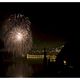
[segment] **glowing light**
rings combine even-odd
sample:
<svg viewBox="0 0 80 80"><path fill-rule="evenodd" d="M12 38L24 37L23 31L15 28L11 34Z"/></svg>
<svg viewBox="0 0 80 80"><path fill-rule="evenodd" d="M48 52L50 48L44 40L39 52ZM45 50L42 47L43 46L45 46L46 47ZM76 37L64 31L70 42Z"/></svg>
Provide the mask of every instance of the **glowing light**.
<svg viewBox="0 0 80 80"><path fill-rule="evenodd" d="M30 49L31 51L32 43L32 36L30 28L31 23L30 22L27 16L26 18L22 15L12 15L9 17L10 18L6 20L3 27L3 30L4 34L3 32L4 40L5 48L9 51L15 54L19 55L26 54Z"/></svg>
<svg viewBox="0 0 80 80"><path fill-rule="evenodd" d="M17 33L16 35L16 39L19 41L21 41L23 37L24 36L20 33Z"/></svg>
<svg viewBox="0 0 80 80"><path fill-rule="evenodd" d="M68 64L67 63L66 60L63 61L64 65Z"/></svg>

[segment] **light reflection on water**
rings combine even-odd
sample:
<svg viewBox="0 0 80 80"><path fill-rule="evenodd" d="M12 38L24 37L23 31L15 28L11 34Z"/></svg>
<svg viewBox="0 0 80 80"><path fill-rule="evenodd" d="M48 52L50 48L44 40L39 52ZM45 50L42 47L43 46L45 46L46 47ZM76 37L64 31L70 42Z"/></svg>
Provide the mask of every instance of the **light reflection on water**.
<svg viewBox="0 0 80 80"><path fill-rule="evenodd" d="M8 69L6 75L9 77L28 77L32 76L33 72L33 70L31 66L26 63L21 62L17 62L8 67Z"/></svg>

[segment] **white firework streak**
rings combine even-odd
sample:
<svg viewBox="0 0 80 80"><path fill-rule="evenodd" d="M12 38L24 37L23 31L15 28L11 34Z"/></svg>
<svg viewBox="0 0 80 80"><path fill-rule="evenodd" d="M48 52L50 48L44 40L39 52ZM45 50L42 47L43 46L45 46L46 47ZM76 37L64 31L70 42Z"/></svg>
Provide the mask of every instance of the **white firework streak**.
<svg viewBox="0 0 80 80"><path fill-rule="evenodd" d="M7 19L4 26L3 25L4 33L4 40L5 48L9 51L15 54L17 54L21 55L26 53L31 50L32 44L32 36L30 28L30 24L31 24L28 18L26 18L22 15L16 15L18 16L14 15L12 15L8 18L10 19Z"/></svg>

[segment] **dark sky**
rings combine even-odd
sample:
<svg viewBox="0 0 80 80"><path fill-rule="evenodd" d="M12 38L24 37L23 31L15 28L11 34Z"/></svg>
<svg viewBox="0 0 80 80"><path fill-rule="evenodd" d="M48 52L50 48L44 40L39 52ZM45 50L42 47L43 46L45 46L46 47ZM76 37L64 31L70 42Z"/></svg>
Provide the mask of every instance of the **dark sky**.
<svg viewBox="0 0 80 80"><path fill-rule="evenodd" d="M33 38L39 39L41 40L50 42L58 39L59 41L59 39L66 40L70 37L78 34L79 30L78 32L79 29L78 29L80 25L79 26L80 22L80 3L0 3L0 23L2 23L5 19L7 17L11 14L17 13L21 13L25 15L26 16L28 16L32 24L31 28L33 36Z"/></svg>

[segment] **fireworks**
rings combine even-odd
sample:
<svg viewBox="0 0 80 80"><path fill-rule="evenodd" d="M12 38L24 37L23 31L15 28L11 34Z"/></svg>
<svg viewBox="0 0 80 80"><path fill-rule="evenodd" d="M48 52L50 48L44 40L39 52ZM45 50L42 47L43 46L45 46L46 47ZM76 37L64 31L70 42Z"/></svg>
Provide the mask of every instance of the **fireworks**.
<svg viewBox="0 0 80 80"><path fill-rule="evenodd" d="M21 55L26 53L31 49L32 45L32 37L30 27L31 24L27 16L27 18L26 18L22 15L11 15L5 22L4 27L3 25L4 34L3 32L4 36L4 40L5 48L9 51L13 53Z"/></svg>

